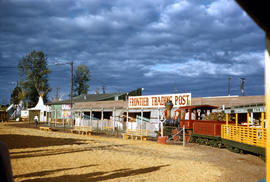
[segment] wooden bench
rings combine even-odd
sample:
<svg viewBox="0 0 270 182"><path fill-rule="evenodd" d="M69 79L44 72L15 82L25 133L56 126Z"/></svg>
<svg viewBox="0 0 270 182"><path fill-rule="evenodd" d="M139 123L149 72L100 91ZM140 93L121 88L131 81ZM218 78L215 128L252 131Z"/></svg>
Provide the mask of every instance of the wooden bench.
<svg viewBox="0 0 270 182"><path fill-rule="evenodd" d="M142 129L143 130L137 129L129 129L127 130L126 131L126 132L122 134L124 140L125 139L129 139L129 138L137 140L139 137L142 140L147 140L148 132L148 130Z"/></svg>
<svg viewBox="0 0 270 182"><path fill-rule="evenodd" d="M91 135L92 130L92 126L75 126L72 130L71 128L71 133L83 134L90 135Z"/></svg>
<svg viewBox="0 0 270 182"><path fill-rule="evenodd" d="M113 131L113 127L109 126L105 126L104 128L103 126L103 130L108 131Z"/></svg>
<svg viewBox="0 0 270 182"><path fill-rule="evenodd" d="M40 129L41 130L48 131L52 131L52 128L50 127L41 126Z"/></svg>

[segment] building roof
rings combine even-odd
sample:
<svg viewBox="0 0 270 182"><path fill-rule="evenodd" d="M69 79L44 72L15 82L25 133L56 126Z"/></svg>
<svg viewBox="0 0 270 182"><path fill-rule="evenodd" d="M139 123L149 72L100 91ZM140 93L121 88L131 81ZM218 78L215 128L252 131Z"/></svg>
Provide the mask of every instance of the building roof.
<svg viewBox="0 0 270 182"><path fill-rule="evenodd" d="M218 106L208 105L193 105L189 106L184 106L180 108L182 109L216 109L217 107ZM179 110L181 109L177 109L177 111Z"/></svg>
<svg viewBox="0 0 270 182"><path fill-rule="evenodd" d="M74 101L79 102L95 101L113 100L114 100L116 96L117 97L127 94L125 93L111 93L109 94L95 94L81 95L73 98Z"/></svg>
<svg viewBox="0 0 270 182"><path fill-rule="evenodd" d="M202 97L192 98L191 102L193 106L194 105L213 105L221 108L223 105L227 108L228 107L238 106L245 105L253 105L265 103L265 96L263 95L259 95L261 96L231 96L213 97Z"/></svg>
<svg viewBox="0 0 270 182"><path fill-rule="evenodd" d="M123 100L120 100L116 101L100 101L96 102L92 101L88 102L76 102L73 107L73 109L78 110L83 109L81 110L100 109L110 109L112 110L113 108L118 109L127 109L128 103L128 102Z"/></svg>
<svg viewBox="0 0 270 182"><path fill-rule="evenodd" d="M74 103L81 102L87 102L102 101L111 100L115 100L115 97L118 97L123 96L127 93L112 93L108 94L92 94L82 95L74 97L73 98L72 102ZM70 100L62 100L64 101L60 101L48 103L50 105L68 104L70 104Z"/></svg>
<svg viewBox="0 0 270 182"><path fill-rule="evenodd" d="M141 96L142 90L142 88L138 88L138 89L130 91L131 92L120 92L116 93L100 94L92 94L82 95L74 97L73 98L72 102L74 103L81 102L87 102L104 101L122 100L126 100L126 96ZM46 103L49 105L57 105L66 104L70 104L70 99L66 100L54 102Z"/></svg>

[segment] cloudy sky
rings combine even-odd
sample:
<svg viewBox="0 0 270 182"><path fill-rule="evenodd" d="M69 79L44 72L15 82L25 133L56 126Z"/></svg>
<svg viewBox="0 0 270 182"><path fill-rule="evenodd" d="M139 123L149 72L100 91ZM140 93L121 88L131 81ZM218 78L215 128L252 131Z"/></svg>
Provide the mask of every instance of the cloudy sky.
<svg viewBox="0 0 270 182"><path fill-rule="evenodd" d="M193 97L210 96L223 96L228 94L228 77L232 77L231 84L231 95L240 95L240 77L246 77L245 87L246 95L259 95L264 94L264 59L265 37L264 33L238 5L234 0L209 0L205 1L191 0L142 0L138 1L126 0L0 0L0 103L7 102L15 83L19 79L16 66L19 60L33 50L42 50L48 57L48 63L52 72L49 77L52 90L50 95L55 95L55 88L59 87L63 98L68 96L70 84L70 65L55 65L56 62L67 63L74 60L74 68L79 64L84 64L88 66L92 76L89 93L94 93L96 89L105 86L107 92L124 92L139 88L144 88L143 94L157 94L174 93L176 87L178 93L191 92Z"/></svg>

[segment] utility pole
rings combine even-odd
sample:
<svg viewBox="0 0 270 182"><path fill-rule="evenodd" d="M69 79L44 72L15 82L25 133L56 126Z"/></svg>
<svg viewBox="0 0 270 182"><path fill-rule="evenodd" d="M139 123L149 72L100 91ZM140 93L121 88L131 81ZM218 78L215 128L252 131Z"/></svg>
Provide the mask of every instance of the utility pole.
<svg viewBox="0 0 270 182"><path fill-rule="evenodd" d="M105 94L105 86L103 84L102 89L102 94Z"/></svg>
<svg viewBox="0 0 270 182"><path fill-rule="evenodd" d="M174 92L176 95L176 81L174 81Z"/></svg>
<svg viewBox="0 0 270 182"><path fill-rule="evenodd" d="M230 76L228 79L228 96L230 96L230 82L232 78Z"/></svg>
<svg viewBox="0 0 270 182"><path fill-rule="evenodd" d="M72 108L72 103L73 89L73 62L72 60L70 64L71 66L71 82L70 95L70 100L71 110Z"/></svg>
<svg viewBox="0 0 270 182"><path fill-rule="evenodd" d="M72 105L73 91L73 61L70 62L71 68L71 81L70 96L70 101L71 115L71 127L72 125Z"/></svg>
<svg viewBox="0 0 270 182"><path fill-rule="evenodd" d="M245 78L240 78L241 82L240 88L242 93L242 96L244 96L244 88Z"/></svg>
<svg viewBox="0 0 270 182"><path fill-rule="evenodd" d="M60 100L59 91L60 88L58 87L56 87L56 92L55 101L59 101Z"/></svg>

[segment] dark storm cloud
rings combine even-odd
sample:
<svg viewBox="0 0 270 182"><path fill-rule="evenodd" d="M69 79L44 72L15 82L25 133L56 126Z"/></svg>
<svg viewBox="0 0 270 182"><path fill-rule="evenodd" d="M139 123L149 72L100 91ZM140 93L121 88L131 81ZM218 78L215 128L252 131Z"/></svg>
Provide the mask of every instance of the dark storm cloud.
<svg viewBox="0 0 270 182"><path fill-rule="evenodd" d="M172 93L176 84L179 91L190 92L196 96L225 95L228 76L232 76L236 83L233 87L239 87L239 77L247 77L247 86L251 95L262 94L264 89L263 84L264 34L258 27L238 6L233 0L219 0L206 2L178 0L174 1L156 0L133 1L127 0L113 0L109 1L91 0L80 0L76 1L70 0L1 0L0 5L0 67L1 85L19 80L16 69L2 69L6 67L16 67L19 59L34 50L43 50L47 55L52 73L50 77L50 84L54 88L61 83L66 83L61 90L67 97L69 90L69 65L53 66L54 62L68 63L73 60L75 65L82 64L88 65L92 74L92 80L90 84L90 91L94 92L96 88L105 85L108 91L127 91L141 87L145 88L144 94ZM8 88L1 93L1 98L10 94ZM255 88L249 85L259 83ZM13 76L8 76L7 71Z"/></svg>

